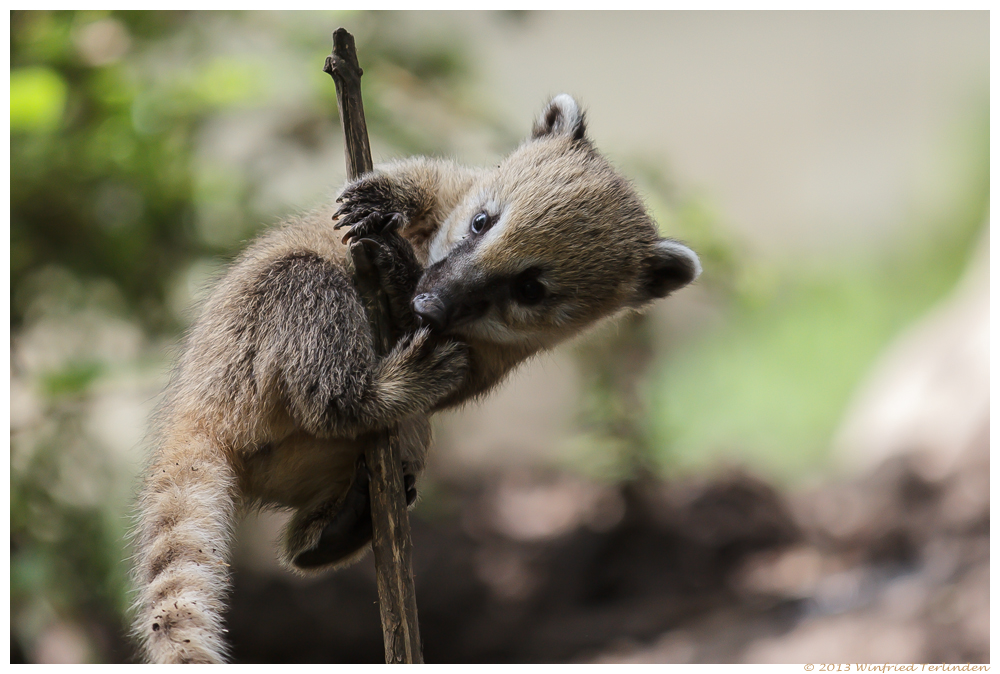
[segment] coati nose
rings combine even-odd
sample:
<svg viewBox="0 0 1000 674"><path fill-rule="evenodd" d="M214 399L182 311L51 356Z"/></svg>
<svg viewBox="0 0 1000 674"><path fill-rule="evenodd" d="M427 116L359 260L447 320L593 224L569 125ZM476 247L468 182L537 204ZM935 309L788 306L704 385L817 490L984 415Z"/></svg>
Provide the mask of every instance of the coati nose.
<svg viewBox="0 0 1000 674"><path fill-rule="evenodd" d="M423 324L428 326L435 331L440 331L446 326L447 320L447 309L444 303L438 296L428 293L424 293L414 297L412 301L412 307L414 312Z"/></svg>

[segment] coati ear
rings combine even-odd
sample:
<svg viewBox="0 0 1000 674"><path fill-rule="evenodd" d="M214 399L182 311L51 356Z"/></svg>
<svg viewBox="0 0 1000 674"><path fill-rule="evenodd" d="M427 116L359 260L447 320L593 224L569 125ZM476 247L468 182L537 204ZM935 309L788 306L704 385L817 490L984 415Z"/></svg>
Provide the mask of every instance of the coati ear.
<svg viewBox="0 0 1000 674"><path fill-rule="evenodd" d="M535 123L532 130L532 138L540 138L546 136L568 136L575 140L580 140L585 137L586 129L584 114L574 99L567 94L561 94L554 97L543 111Z"/></svg>
<svg viewBox="0 0 1000 674"><path fill-rule="evenodd" d="M645 260L638 291L638 303L657 298L661 298L689 284L699 276L702 270L699 259L695 252L679 242L669 239L661 239L655 244L653 255Z"/></svg>

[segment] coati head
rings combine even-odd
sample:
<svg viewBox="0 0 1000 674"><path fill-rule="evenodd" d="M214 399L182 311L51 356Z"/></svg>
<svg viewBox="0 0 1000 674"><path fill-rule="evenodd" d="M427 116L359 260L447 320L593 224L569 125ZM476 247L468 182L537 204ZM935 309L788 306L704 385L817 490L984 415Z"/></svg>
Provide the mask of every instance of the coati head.
<svg viewBox="0 0 1000 674"><path fill-rule="evenodd" d="M632 186L596 150L586 136L585 118L575 100L564 93L551 100L536 122L530 137L495 169L483 175L430 241L428 265L419 283L413 301L414 313L438 331L488 342L544 348L625 307L637 307L689 284L701 271L697 255L682 243L658 237L657 229Z"/></svg>

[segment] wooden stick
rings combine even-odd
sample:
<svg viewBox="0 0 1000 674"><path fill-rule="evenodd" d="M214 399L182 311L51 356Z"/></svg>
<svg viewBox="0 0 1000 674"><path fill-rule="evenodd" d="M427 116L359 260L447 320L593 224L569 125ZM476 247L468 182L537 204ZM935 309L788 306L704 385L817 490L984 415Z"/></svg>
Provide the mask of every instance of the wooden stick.
<svg viewBox="0 0 1000 674"><path fill-rule="evenodd" d="M367 436L365 457L370 474L369 486L373 529L372 546L376 572L386 663L423 663L411 560L412 546L405 496L398 428L393 428ZM353 36L342 27L333 32L333 52L326 60L323 70L332 76L336 85L339 110L345 133L345 151L349 176L352 180L373 169L364 114L360 83L363 72L359 65ZM382 288L376 270L369 264L360 244L354 241L350 249L355 265L356 285L366 304L378 353L385 354L392 348L392 327L387 295Z"/></svg>
<svg viewBox="0 0 1000 674"><path fill-rule="evenodd" d="M345 136L345 152L349 176L353 180L373 169L362 98L360 80L363 74L358 61L354 37L343 28L338 28L333 34L333 52L325 59L324 70L334 79L338 101L338 108L343 125Z"/></svg>

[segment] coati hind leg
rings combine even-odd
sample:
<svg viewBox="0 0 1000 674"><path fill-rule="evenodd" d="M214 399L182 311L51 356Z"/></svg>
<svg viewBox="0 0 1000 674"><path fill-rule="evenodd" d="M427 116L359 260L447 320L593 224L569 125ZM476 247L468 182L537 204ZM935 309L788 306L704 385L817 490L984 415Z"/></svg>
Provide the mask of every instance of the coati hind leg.
<svg viewBox="0 0 1000 674"><path fill-rule="evenodd" d="M372 525L369 495L369 473L362 455L357 462L353 481L345 494L322 500L317 507L301 509L289 524L285 540L285 558L293 567L306 572L350 564L362 556L372 538ZM407 419L399 425L403 474L407 507L412 506L417 498L416 478L423 470L424 459L431 435L429 420L426 416L416 416Z"/></svg>
<svg viewBox="0 0 1000 674"><path fill-rule="evenodd" d="M348 492L337 505L332 517L323 507L311 513L298 525L308 530L315 520L327 520L314 545L295 554L291 561L294 566L302 570L312 570L350 563L362 555L373 536L369 484L369 473L363 456L358 461L355 477ZM415 475L412 471L412 465L404 461L403 465L407 507L416 500Z"/></svg>

